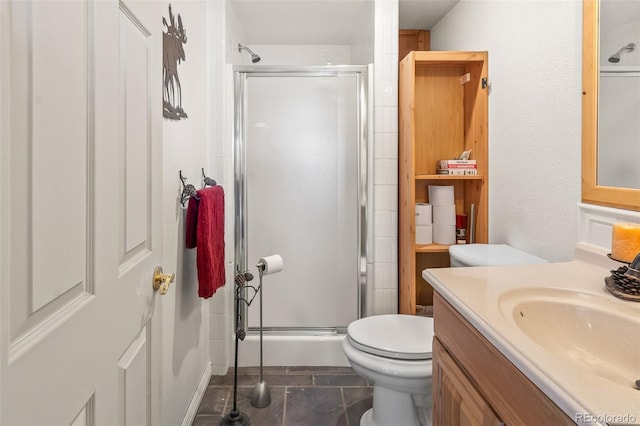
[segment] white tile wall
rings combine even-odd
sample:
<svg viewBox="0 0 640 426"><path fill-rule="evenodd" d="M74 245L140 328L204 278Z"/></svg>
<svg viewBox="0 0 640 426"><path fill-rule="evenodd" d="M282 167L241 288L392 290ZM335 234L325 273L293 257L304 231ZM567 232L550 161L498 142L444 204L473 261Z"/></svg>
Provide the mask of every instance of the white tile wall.
<svg viewBox="0 0 640 426"><path fill-rule="evenodd" d="M397 237L397 224L398 226L397 217L397 212L391 211L387 211L379 210L374 213L374 235L382 237Z"/></svg>
<svg viewBox="0 0 640 426"><path fill-rule="evenodd" d="M373 179L374 185L374 251L373 280L368 283L373 286L373 314L397 313L397 289L398 247L397 243L398 165L398 124L397 92L398 82L398 0L375 0L374 7L374 101L374 133L373 137L374 161Z"/></svg>
<svg viewBox="0 0 640 426"><path fill-rule="evenodd" d="M380 101L376 105L387 107L397 107L398 103L398 95L397 84L394 84L393 81L375 81L374 86L374 98Z"/></svg>
<svg viewBox="0 0 640 426"><path fill-rule="evenodd" d="M397 289L376 289L376 295L374 301L374 307L376 314L397 313Z"/></svg>
<svg viewBox="0 0 640 426"><path fill-rule="evenodd" d="M209 96L212 114L209 122L212 139L209 143L209 152L211 168L209 175L223 187L225 194L225 268L227 285L217 290L216 294L208 301L210 305L210 324L209 347L213 374L225 374L228 367L232 362L231 351L233 299L231 295L233 278L233 238L234 234L233 191L233 144L231 143L232 119L233 89L231 68L226 64L225 47L234 31L235 17L228 15L229 9L227 2L211 2L210 26L209 35L211 45L209 61L212 73Z"/></svg>
<svg viewBox="0 0 640 426"><path fill-rule="evenodd" d="M211 314L211 320L210 335L212 339L217 340L223 340L227 338L228 330L226 324L226 320L227 314Z"/></svg>
<svg viewBox="0 0 640 426"><path fill-rule="evenodd" d="M374 256L374 261L377 265L379 263L388 264L397 264L397 238L393 237L380 237L376 236L374 239L375 243Z"/></svg>
<svg viewBox="0 0 640 426"><path fill-rule="evenodd" d="M381 158L394 159L398 159L398 134L394 133L374 133L374 150L376 154Z"/></svg>
<svg viewBox="0 0 640 426"><path fill-rule="evenodd" d="M392 263L384 263L380 262L380 263L375 264L373 274L373 283L374 287L380 289L393 290L397 289L398 279L397 266Z"/></svg>

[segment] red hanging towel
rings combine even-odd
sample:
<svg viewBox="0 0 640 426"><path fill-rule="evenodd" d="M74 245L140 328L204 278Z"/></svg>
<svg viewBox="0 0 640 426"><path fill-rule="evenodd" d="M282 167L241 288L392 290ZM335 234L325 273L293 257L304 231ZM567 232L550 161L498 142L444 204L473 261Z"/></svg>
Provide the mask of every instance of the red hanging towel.
<svg viewBox="0 0 640 426"><path fill-rule="evenodd" d="M187 224L189 225L190 214L189 210L197 210L197 219L195 245L197 249L196 260L199 285L198 295L203 298L210 298L218 289L226 284L224 263L225 259L224 245L224 193L221 185L203 188L197 191L198 200L191 196L187 213ZM193 243L192 229L187 228L187 247Z"/></svg>
<svg viewBox="0 0 640 426"><path fill-rule="evenodd" d="M198 207L199 199L194 196L190 197L186 214L185 225L185 244L186 248L195 248L197 243L197 229Z"/></svg>

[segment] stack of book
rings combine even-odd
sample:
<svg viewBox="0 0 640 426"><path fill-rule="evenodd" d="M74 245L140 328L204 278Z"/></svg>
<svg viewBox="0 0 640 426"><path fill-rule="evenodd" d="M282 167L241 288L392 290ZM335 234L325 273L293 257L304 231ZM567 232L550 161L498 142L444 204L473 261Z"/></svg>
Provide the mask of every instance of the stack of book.
<svg viewBox="0 0 640 426"><path fill-rule="evenodd" d="M436 165L437 175L477 175L477 165L476 160L471 160L453 159L451 160L438 160Z"/></svg>

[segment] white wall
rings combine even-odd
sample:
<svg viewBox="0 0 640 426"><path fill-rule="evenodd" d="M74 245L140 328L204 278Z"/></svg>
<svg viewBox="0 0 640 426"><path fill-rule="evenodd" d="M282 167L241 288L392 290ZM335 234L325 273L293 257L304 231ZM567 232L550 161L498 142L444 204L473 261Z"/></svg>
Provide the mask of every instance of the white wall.
<svg viewBox="0 0 640 426"><path fill-rule="evenodd" d="M370 64L373 63L374 51L374 11L373 8L368 12L361 15L360 22L356 23L356 28L358 28L353 44L351 47L351 64L358 65Z"/></svg>
<svg viewBox="0 0 640 426"><path fill-rule="evenodd" d="M484 1L462 0L431 31L431 50L487 50L489 54L489 76L491 87L489 103L489 240L493 243L506 243L552 261L570 260L573 256L577 229L577 204L580 199L581 165L581 2L569 0L539 1Z"/></svg>
<svg viewBox="0 0 640 426"><path fill-rule="evenodd" d="M207 89L209 79L207 54L208 46L206 2L173 0L171 3L174 15L180 14L187 32L187 42L184 47L186 60L177 67L182 86L183 108L188 115L187 119L176 121L163 119L163 164L164 168L163 185L163 257L162 264L165 271L175 271L177 278L167 294L161 298L163 352L162 357L162 402L161 413L163 424L180 425L201 381L208 384L209 352L209 304L198 297L195 264L195 250L186 250L184 246L184 225L179 198L181 191L179 176L180 170L198 189L201 185L201 167L211 174L207 157L209 142L208 122L209 108ZM168 18L168 2L163 10L163 16ZM199 402L197 394L195 403Z"/></svg>

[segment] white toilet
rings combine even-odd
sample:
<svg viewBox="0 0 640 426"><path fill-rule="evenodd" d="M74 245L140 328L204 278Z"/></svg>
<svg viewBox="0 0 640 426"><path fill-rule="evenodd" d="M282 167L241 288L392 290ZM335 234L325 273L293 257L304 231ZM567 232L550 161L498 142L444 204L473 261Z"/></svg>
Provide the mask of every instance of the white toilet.
<svg viewBox="0 0 640 426"><path fill-rule="evenodd" d="M388 314L368 317L357 320L348 326L347 335L343 342L344 352L355 372L374 384L373 407L362 415L360 426L430 426L432 422L432 358L433 318L398 314ZM547 261L504 244L469 244L467 245L452 245L449 249L452 267L547 263Z"/></svg>
<svg viewBox="0 0 640 426"><path fill-rule="evenodd" d="M477 244L466 244L452 245L449 247L450 263L452 267L485 266L549 263L546 260L528 253L519 250L505 244Z"/></svg>
<svg viewBox="0 0 640 426"><path fill-rule="evenodd" d="M388 314L367 317L354 321L348 326L347 335L343 342L344 352L354 370L362 377L373 383L373 408L364 413L360 422L360 426L400 426L431 425L432 400L431 395L433 318L409 315Z"/></svg>

